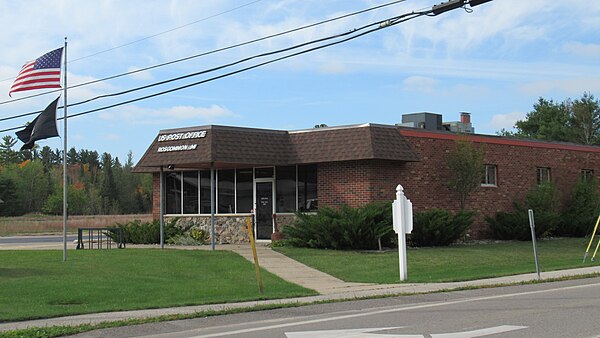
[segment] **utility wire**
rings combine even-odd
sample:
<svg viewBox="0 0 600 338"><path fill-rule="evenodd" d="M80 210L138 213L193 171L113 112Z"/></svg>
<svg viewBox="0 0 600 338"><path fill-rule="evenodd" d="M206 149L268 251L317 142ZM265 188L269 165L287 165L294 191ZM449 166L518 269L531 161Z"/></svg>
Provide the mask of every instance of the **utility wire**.
<svg viewBox="0 0 600 338"><path fill-rule="evenodd" d="M373 26L375 27L360 33L345 38L338 41L332 42L283 56L254 65L250 66L234 71L178 87L133 99L106 106L78 113L69 115L68 118L72 118L124 105L177 91L227 77L243 72L263 66L286 59L328 47L343 43L372 33L385 28L393 26L398 24L424 15L428 15L430 11L413 12L394 17L389 19L370 24L346 33L339 34L339 36L346 36ZM7 129L0 130L0 132L4 132L18 129L23 127L16 127ZM64 117L56 119L61 121Z"/></svg>
<svg viewBox="0 0 600 338"><path fill-rule="evenodd" d="M244 4L228 10L215 14L209 16L186 24L155 34L136 40L132 41L128 43L98 52L94 53L90 55L75 59L70 62L78 61L84 59L98 55L120 48L124 47L143 41L162 35L190 26L203 21L229 13L256 3L263 0L256 0L251 2Z"/></svg>
<svg viewBox="0 0 600 338"><path fill-rule="evenodd" d="M117 78L165 66L212 54L247 45L299 31L354 16L393 5L407 1L405 0L398 0L361 10L318 22L266 36L206 52L182 58L151 66L146 67L123 73L118 74L103 78L67 87L67 89L71 89L84 86ZM27 99L61 91L62 89L54 90L0 102L1 105ZM28 116L26 115L21 115L17 117ZM5 119L0 119L1 122Z"/></svg>
<svg viewBox="0 0 600 338"><path fill-rule="evenodd" d="M88 55L73 60L69 60L68 63L74 62L91 57L101 54L124 47L143 41L162 35L169 33L176 30L190 26L203 21L229 13L248 6L263 0L256 0L251 2L250 2L222 12L214 14L180 26L173 28L148 36L117 46ZM57 91L61 91L62 89L46 92L35 96L43 95L49 93ZM0 82L3 82L9 80L14 79L14 77L3 79ZM68 87L67 89L72 88Z"/></svg>

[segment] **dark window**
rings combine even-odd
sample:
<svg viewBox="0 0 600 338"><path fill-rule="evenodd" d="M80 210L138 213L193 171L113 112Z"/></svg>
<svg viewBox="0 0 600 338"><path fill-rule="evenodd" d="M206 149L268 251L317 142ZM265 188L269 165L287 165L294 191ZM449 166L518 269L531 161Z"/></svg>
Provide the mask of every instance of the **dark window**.
<svg viewBox="0 0 600 338"><path fill-rule="evenodd" d="M199 209L198 206L198 171L183 172L183 214L197 214Z"/></svg>
<svg viewBox="0 0 600 338"><path fill-rule="evenodd" d="M218 199L218 213L235 213L234 178L234 170L218 170L218 183L217 187Z"/></svg>
<svg viewBox="0 0 600 338"><path fill-rule="evenodd" d="M272 167L264 167L260 168L255 168L255 177L258 178L273 178L274 174L274 168Z"/></svg>
<svg viewBox="0 0 600 338"><path fill-rule="evenodd" d="M489 165L485 165L484 172L484 176L482 181L482 185L485 186L496 186L497 184L497 166L488 164Z"/></svg>
<svg viewBox="0 0 600 338"><path fill-rule="evenodd" d="M544 183L550 182L550 168L543 167L539 167L536 171L537 175L537 184L540 185Z"/></svg>
<svg viewBox="0 0 600 338"><path fill-rule="evenodd" d="M237 209L236 213L248 213L251 211L253 203L253 171L250 167L250 169L238 169L236 172L236 187Z"/></svg>
<svg viewBox="0 0 600 338"><path fill-rule="evenodd" d="M182 214L181 201L182 197L181 192L181 185L182 185L180 172L173 172L167 174L165 179L166 181L165 187L166 191L166 208L165 212L168 214Z"/></svg>
<svg viewBox="0 0 600 338"><path fill-rule="evenodd" d="M296 209L296 166L286 166L284 167L276 167L276 212L294 212Z"/></svg>
<svg viewBox="0 0 600 338"><path fill-rule="evenodd" d="M317 193L317 165L303 165L298 167L298 210L304 212L317 210L318 206Z"/></svg>
<svg viewBox="0 0 600 338"><path fill-rule="evenodd" d="M210 171L200 171L200 214L211 214L211 194L210 196L211 188L210 175Z"/></svg>
<svg viewBox="0 0 600 338"><path fill-rule="evenodd" d="M594 178L594 171L590 169L585 169L581 170L581 179L585 181L588 181Z"/></svg>

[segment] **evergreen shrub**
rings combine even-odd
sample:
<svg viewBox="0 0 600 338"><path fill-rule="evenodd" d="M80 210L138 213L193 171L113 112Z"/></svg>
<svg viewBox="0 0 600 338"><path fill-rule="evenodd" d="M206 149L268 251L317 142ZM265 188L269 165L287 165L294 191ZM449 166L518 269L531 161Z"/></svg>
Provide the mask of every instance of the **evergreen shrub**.
<svg viewBox="0 0 600 338"><path fill-rule="evenodd" d="M124 224L118 223L113 227L123 229L125 243L136 244L160 244L160 223L157 219L150 222L142 222L139 220L135 220ZM173 219L164 223L164 237L166 242L171 238L183 234L182 230L175 226L177 219Z"/></svg>
<svg viewBox="0 0 600 338"><path fill-rule="evenodd" d="M391 203L387 202L369 203L362 207L354 208L347 206L343 206L338 210L328 207L322 207L315 213L297 213L297 218L293 225L282 225L282 231L285 237L285 244L291 246L343 250L370 250L379 248L379 239L383 245L391 243L393 231L392 226Z"/></svg>
<svg viewBox="0 0 600 338"><path fill-rule="evenodd" d="M490 227L494 238L504 240L531 240L531 232L529 223L528 210L532 209L534 212L536 238L538 238L550 236L558 226L561 220L559 195L556 186L552 183L546 183L537 186L526 195L524 206L514 202L514 212L497 212L493 217L487 216L484 218Z"/></svg>
<svg viewBox="0 0 600 338"><path fill-rule="evenodd" d="M590 235L600 212L600 197L598 194L598 181L594 178L585 180L581 178L573 188L570 200L562 216L561 221L556 230L556 234L560 236L579 237Z"/></svg>
<svg viewBox="0 0 600 338"><path fill-rule="evenodd" d="M435 246L445 246L449 245L461 237L473 223L473 212L463 211L453 214L445 210L437 209L432 209L427 211L415 213L413 219L413 229L408 241L408 245L416 247Z"/></svg>

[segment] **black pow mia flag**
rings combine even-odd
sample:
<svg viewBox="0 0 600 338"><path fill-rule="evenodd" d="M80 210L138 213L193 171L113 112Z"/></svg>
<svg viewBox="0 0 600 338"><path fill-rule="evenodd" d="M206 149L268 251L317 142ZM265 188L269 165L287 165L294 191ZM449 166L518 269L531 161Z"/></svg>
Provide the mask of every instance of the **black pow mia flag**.
<svg viewBox="0 0 600 338"><path fill-rule="evenodd" d="M17 137L25 144L21 148L21 150L30 149L34 147L34 142L43 139L59 136L56 124L56 114L57 104L60 97L58 97L39 115L21 131L16 132Z"/></svg>

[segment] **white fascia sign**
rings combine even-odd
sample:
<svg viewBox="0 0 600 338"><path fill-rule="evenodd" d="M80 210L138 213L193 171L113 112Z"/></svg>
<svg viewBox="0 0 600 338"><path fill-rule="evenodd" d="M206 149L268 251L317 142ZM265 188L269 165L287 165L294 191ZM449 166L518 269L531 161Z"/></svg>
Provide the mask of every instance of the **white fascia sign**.
<svg viewBox="0 0 600 338"><path fill-rule="evenodd" d="M207 130L200 130L198 131L194 131L177 133L165 134L159 135L158 142L175 141L194 139L204 138L207 134ZM183 151L196 150L198 146L197 144L182 144L178 145L163 146L157 148L157 153L170 152Z"/></svg>

